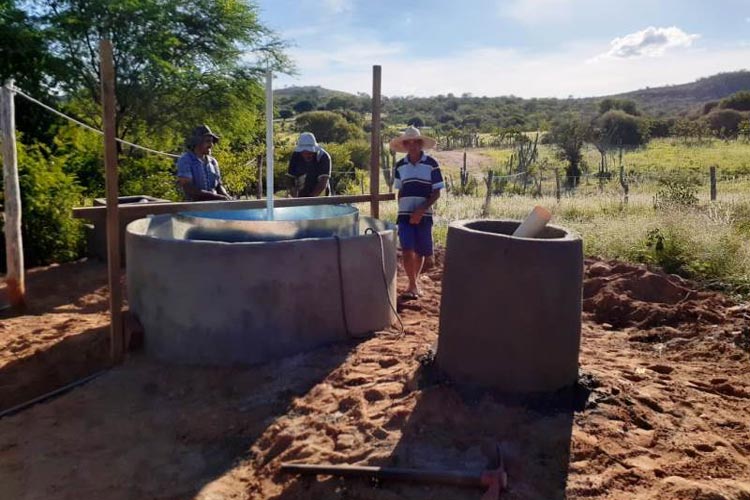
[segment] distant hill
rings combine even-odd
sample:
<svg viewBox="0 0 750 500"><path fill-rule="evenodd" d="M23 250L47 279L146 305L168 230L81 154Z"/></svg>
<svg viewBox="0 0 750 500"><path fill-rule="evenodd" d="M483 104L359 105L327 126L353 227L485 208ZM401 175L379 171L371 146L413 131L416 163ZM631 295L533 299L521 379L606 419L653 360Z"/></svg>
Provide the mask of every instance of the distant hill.
<svg viewBox="0 0 750 500"><path fill-rule="evenodd" d="M274 90L274 95L278 97L290 97L303 99L326 100L332 97L354 97L356 95L341 91L329 89L319 86L293 86L290 87Z"/></svg>
<svg viewBox="0 0 750 500"><path fill-rule="evenodd" d="M385 123L402 124L418 119L425 125L489 130L498 128L515 127L531 130L540 128L565 113L581 114L589 117L596 115L599 102L607 98L629 99L635 102L640 112L657 117L673 117L696 114L706 102L717 101L741 90L750 90L750 71L738 71L719 74L703 78L691 83L650 88L606 96L573 99L539 98L526 99L514 96L491 97L457 96L452 94L429 97L383 97L383 109ZM289 116L303 108L296 106L302 101L308 101L306 109L348 109L366 113L369 109L369 96L362 94L357 95L316 86L291 87L275 91L279 108L286 109Z"/></svg>
<svg viewBox="0 0 750 500"><path fill-rule="evenodd" d="M656 115L673 115L693 111L709 101L717 101L741 90L750 90L750 71L738 71L736 72L722 73L700 79L691 83L644 89L615 95L609 97L630 99L636 102L639 108L646 113ZM597 101L603 98L596 98Z"/></svg>

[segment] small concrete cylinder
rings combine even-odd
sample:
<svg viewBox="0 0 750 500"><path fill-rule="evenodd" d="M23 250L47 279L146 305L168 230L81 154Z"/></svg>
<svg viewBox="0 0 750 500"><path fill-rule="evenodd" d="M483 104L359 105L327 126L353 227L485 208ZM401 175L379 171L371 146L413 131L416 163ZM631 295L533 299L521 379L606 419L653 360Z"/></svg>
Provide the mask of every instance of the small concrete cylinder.
<svg viewBox="0 0 750 500"><path fill-rule="evenodd" d="M310 350L324 344L366 334L390 325L394 318L389 301L395 303L396 250L394 226L367 217L360 218L360 229L374 228L375 233L340 238L328 237L266 242L195 241L187 238L193 226L179 217L157 216L132 222L127 229L127 281L129 305L144 327L146 353L158 359L176 363L222 365L260 363Z"/></svg>
<svg viewBox="0 0 750 500"><path fill-rule="evenodd" d="M572 384L577 380L580 340L583 262L582 239L561 227L547 226L538 238L521 238L510 236L520 223L509 220L463 220L449 225L444 271L437 356L439 368L460 384L476 385L510 393L523 393L552 391Z"/></svg>

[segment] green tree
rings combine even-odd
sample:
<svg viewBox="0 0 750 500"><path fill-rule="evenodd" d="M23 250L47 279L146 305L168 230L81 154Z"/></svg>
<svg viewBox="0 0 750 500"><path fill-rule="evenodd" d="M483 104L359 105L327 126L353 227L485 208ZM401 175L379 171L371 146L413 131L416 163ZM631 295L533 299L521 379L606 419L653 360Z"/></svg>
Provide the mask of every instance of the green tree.
<svg viewBox="0 0 750 500"><path fill-rule="evenodd" d="M595 124L601 131L601 135L609 138L612 145L634 146L639 146L647 142L649 136L648 125L640 118L619 110L609 110L595 120Z"/></svg>
<svg viewBox="0 0 750 500"><path fill-rule="evenodd" d="M567 115L552 125L549 135L550 143L557 147L558 157L568 163L566 170L566 175L567 179L566 184L570 187L574 187L578 185L582 171L581 166L583 158L582 152L582 148L591 133L590 125L577 116Z"/></svg>
<svg viewBox="0 0 750 500"><path fill-rule="evenodd" d="M58 60L49 52L44 35L35 25L33 19L24 11L17 7L15 0L0 0L0 62L0 86L10 79L14 79L16 85L27 92L37 94L55 83L54 77L59 73L60 67ZM23 99L16 99L16 128L28 139L52 140L48 131L55 118L50 113Z"/></svg>
<svg viewBox="0 0 750 500"><path fill-rule="evenodd" d="M340 143L361 138L364 134L362 130L354 124L350 123L343 117L340 114L328 111L312 111L297 116L296 121L296 129L300 132L312 132L319 142L329 142Z"/></svg>
<svg viewBox="0 0 750 500"><path fill-rule="evenodd" d="M706 122L713 133L722 138L732 138L737 136L740 124L744 118L743 114L733 109L716 109L705 116Z"/></svg>
<svg viewBox="0 0 750 500"><path fill-rule="evenodd" d="M255 94L257 103L259 96L257 79L264 68L249 63L248 53L267 59L278 69L289 68L283 52L284 44L258 20L257 7L248 1L196 0L188 5L178 0L44 0L31 1L31 8L40 14L39 19L51 51L64 63L67 70L60 85L69 95L83 98L79 111L98 123L100 95L98 44L103 37L112 40L117 78L117 132L120 137L151 133L181 122L198 123L212 110L215 115L232 111L236 103L230 96L240 94Z"/></svg>
<svg viewBox="0 0 750 500"><path fill-rule="evenodd" d="M630 115L639 115L635 101L627 99L606 98L599 103L599 114L604 114L612 110L619 110Z"/></svg>
<svg viewBox="0 0 750 500"><path fill-rule="evenodd" d="M726 98L721 100L718 106L723 109L731 109L739 111L750 111L750 91L741 91L733 94Z"/></svg>

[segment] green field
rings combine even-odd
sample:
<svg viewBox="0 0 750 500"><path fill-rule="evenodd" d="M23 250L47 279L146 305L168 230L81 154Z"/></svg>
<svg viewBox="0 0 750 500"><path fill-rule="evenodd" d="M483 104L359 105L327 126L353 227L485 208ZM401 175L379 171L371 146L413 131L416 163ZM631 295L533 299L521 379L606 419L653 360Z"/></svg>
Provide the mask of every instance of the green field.
<svg viewBox="0 0 750 500"><path fill-rule="evenodd" d="M750 145L745 143L716 141L700 146L687 147L671 140L659 140L640 150L625 152L623 161L633 172L645 174L640 182L631 182L628 203L624 202L620 184L613 180L600 187L594 179L575 191L565 192L559 201L547 189L542 197L514 195L492 196L489 208L489 217L521 219L537 204L552 210L553 222L578 232L583 238L586 255L620 259L657 265L668 271L699 280L702 284L747 296L750 292L750 168ZM485 197L481 179L481 171L474 170L473 174L480 179L478 193L473 196L458 196L449 192L444 193L436 206L435 238L444 245L448 224L455 220L481 217ZM708 165L718 166L717 201L709 200ZM694 174L670 189L657 180L666 173L666 178L681 178L680 173ZM395 221L396 207L394 202L382 204L380 217ZM500 160L510 152L505 150L482 150L481 154ZM455 175L459 165L445 165L446 172ZM663 200L655 206L655 196L658 191ZM370 208L363 204L359 207L365 212ZM684 192L693 193L694 197L686 196ZM544 154L553 154L545 147Z"/></svg>

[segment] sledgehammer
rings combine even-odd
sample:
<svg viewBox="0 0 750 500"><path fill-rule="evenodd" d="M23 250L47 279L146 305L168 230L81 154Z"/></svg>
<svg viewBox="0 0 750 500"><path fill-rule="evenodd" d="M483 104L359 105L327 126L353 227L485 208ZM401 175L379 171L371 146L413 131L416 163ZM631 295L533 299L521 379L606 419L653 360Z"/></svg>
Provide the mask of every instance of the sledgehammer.
<svg viewBox="0 0 750 500"><path fill-rule="evenodd" d="M382 480L391 480L408 481L432 484L440 484L458 486L483 487L487 489L481 500L499 500L500 492L506 489L508 480L499 446L496 446L497 458L496 463L497 467L477 473L455 470L429 470L368 466L338 465L322 465L291 463L282 463L281 471L306 475L327 475L349 477L367 477Z"/></svg>

